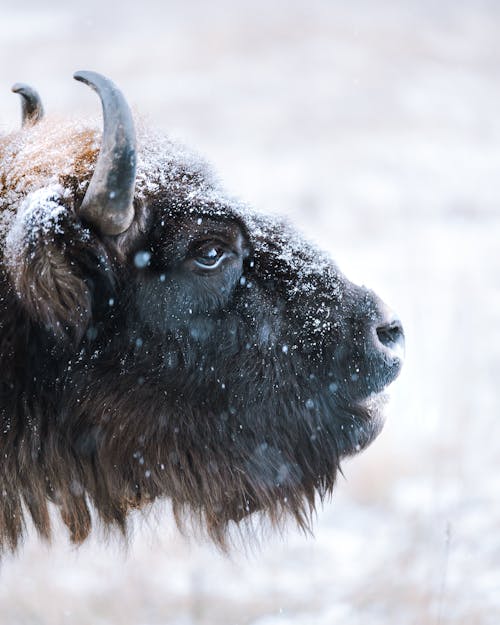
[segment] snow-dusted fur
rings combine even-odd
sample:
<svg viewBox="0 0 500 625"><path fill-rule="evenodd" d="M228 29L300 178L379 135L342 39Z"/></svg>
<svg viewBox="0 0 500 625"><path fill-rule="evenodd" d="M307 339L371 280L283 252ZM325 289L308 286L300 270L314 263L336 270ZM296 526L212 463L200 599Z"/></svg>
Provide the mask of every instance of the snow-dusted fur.
<svg viewBox="0 0 500 625"><path fill-rule="evenodd" d="M372 343L373 325L379 316L379 302L372 293L349 282L326 256L282 222L258 215L236 200L227 197L203 160L140 125L134 224L122 235L107 238L79 219L78 212L99 151L100 132L85 125L46 121L0 139L0 457L0 546L15 549L23 533L27 513L42 536L51 537L47 501L55 503L75 542L83 541L91 530L91 505L104 523L125 530L128 511L168 496L179 524L188 516L198 520L216 542L224 546L229 525L258 510L278 524L287 512L306 528L318 493L321 498L332 490L341 457L364 448L380 430L379 393L400 368L379 357ZM195 262L200 248L212 244L226 251L227 258L216 271L206 271Z"/></svg>

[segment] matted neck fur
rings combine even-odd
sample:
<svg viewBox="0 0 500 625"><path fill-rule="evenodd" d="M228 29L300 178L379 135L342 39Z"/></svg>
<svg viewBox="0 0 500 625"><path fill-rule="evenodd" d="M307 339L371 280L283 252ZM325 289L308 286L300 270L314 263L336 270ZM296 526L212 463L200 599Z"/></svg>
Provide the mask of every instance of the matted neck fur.
<svg viewBox="0 0 500 625"><path fill-rule="evenodd" d="M159 498L170 498L177 523L194 517L216 543L224 547L229 526L258 510L277 525L290 513L302 528L308 527L317 496L322 499L333 487L341 458L367 446L381 429L381 392L398 374L402 361L402 329L372 292L350 283L327 256L278 219L262 216L225 194L205 162L158 134L140 126L137 132L137 164L131 225L119 235L104 234L80 212L98 155L102 131L79 124L43 120L0 138L0 433L0 546L14 550L25 529L25 515L29 515L41 536L50 537L51 530L47 502L55 503L75 542L84 541L91 529L90 505L104 523L125 530L128 510L144 507Z"/></svg>

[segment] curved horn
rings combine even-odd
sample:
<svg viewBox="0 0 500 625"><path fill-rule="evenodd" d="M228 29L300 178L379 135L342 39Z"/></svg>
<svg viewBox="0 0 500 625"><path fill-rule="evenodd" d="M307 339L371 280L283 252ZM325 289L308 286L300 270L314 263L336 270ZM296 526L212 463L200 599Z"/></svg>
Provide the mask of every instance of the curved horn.
<svg viewBox="0 0 500 625"><path fill-rule="evenodd" d="M133 202L136 174L136 142L134 125L130 109L122 93L111 80L95 72L89 71L78 71L73 77L91 87L100 96L103 112L103 133L100 151L93 174L80 208L80 214L96 226L105 235L118 235L127 230L134 218Z"/></svg>
<svg viewBox="0 0 500 625"><path fill-rule="evenodd" d="M23 83L16 83L11 88L12 92L17 93L22 97L22 126L33 125L42 119L44 115L44 109L39 95L37 91L28 85Z"/></svg>

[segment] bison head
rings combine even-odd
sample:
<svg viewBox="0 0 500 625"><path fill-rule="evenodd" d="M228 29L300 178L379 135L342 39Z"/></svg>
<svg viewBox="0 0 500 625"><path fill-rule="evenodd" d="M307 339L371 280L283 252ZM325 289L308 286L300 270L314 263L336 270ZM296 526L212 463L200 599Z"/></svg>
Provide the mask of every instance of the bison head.
<svg viewBox="0 0 500 625"><path fill-rule="evenodd" d="M401 324L372 292L348 281L328 256L279 220L256 214L224 193L206 165L184 149L141 127L136 136L132 117L121 92L107 79L89 71L74 76L97 90L103 105L104 129L100 151L95 130L73 124L46 122L37 93L25 85L14 86L23 98L23 129L0 140L0 359L3 377L0 381L1 457L0 542L14 549L23 531L26 510L43 537L51 535L47 501L56 504L75 541L82 541L91 530L90 504L106 524L125 529L128 510L144 507L158 498L170 498L177 522L194 516L218 544L224 545L229 525L259 511L277 524L289 513L306 528L316 500L331 492L341 459L367 446L381 429L381 392L398 374L402 363L403 335Z"/></svg>

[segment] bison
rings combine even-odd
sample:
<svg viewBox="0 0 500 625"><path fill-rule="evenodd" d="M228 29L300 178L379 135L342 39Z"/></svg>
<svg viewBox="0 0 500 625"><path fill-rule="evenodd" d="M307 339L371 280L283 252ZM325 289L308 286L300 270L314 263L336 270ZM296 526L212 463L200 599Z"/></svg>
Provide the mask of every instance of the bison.
<svg viewBox="0 0 500 625"><path fill-rule="evenodd" d="M38 93L23 83L12 88L23 97L23 128L0 138L0 510L0 546L14 552L30 523L46 539L51 538L50 502L58 509L74 543L85 541L95 518L126 533L128 513L163 498L171 501L174 518L182 529L187 519L197 521L216 544L226 546L229 528L255 512L279 526L284 518L293 517L301 528L308 528L316 503L332 491L341 459L365 448L381 430L385 387L397 377L403 361L404 339L402 325L374 293L347 280L330 258L278 218L260 215L225 193L205 161L141 123L135 123L123 95L109 79L86 70L73 76L96 91L103 107L103 131L74 122L56 122L45 118Z"/></svg>

